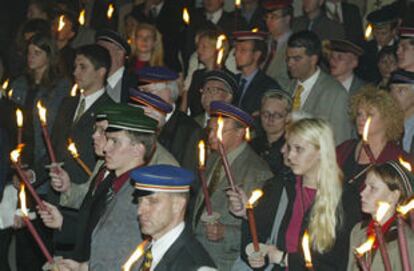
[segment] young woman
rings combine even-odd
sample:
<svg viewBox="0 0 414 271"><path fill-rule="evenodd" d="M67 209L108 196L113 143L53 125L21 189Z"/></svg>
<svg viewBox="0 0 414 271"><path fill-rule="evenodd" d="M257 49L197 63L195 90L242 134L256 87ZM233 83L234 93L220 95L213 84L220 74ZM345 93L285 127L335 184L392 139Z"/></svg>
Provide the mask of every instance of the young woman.
<svg viewBox="0 0 414 271"><path fill-rule="evenodd" d="M375 217L378 206L378 201L387 202L390 206L389 210L380 222L384 236L391 263L392 270L396 271L403 270L401 263L400 252L398 246L398 238L395 208L398 204L403 202L413 194L414 177L412 173L407 171L402 165L394 161L390 161L383 164L376 165L369 170L365 183L365 187L361 194L361 199L362 211L370 216L370 218ZM374 234L373 223L372 219L359 223L352 229L349 256L348 271L360 270L352 251L367 240L369 235ZM383 262L378 248L378 244L374 243L373 250L370 251L371 255L366 255L366 259L371 257L371 270L384 270ZM408 246L409 256L411 268L414 268L414 233L407 227L405 230Z"/></svg>
<svg viewBox="0 0 414 271"><path fill-rule="evenodd" d="M260 243L266 243L266 251L263 256L253 257L242 253L242 258L252 268L270 268L274 270L285 270L286 265L289 271L296 270L306 270L302 252L301 242L305 229L310 234L311 245L310 245L314 270L345 270L347 262L348 240L350 231L355 223L352 217L353 206L346 206L342 204L343 198L347 196L342 190L342 173L336 162L335 145L332 131L327 122L316 118L304 118L289 124L286 129L286 150L284 154L288 164L293 174L282 173L267 182L263 188L264 194L254 209ZM228 192L231 204L230 210L236 215L245 216L241 198L245 198L238 193ZM252 241L246 220L242 232L242 242L244 247Z"/></svg>

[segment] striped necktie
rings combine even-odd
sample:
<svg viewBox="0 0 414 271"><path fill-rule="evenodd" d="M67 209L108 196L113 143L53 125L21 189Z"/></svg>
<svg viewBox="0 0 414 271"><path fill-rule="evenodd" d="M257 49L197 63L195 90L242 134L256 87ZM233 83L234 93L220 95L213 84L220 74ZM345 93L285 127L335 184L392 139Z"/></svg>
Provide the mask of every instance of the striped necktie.
<svg viewBox="0 0 414 271"><path fill-rule="evenodd" d="M293 102L292 110L294 111L298 111L300 109L301 105L301 94L303 93L304 89L304 87L303 86L299 84L296 89L295 92Z"/></svg>

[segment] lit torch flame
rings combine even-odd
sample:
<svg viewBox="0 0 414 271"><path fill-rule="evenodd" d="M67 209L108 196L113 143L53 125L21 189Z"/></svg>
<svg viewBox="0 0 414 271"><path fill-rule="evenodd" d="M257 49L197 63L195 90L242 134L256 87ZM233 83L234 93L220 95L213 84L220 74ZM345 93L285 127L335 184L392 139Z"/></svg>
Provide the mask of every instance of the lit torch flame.
<svg viewBox="0 0 414 271"><path fill-rule="evenodd" d="M216 50L218 50L222 48L223 46L223 42L226 38L227 37L223 34L222 34L217 38L216 45Z"/></svg>
<svg viewBox="0 0 414 271"><path fill-rule="evenodd" d="M247 127L245 129L245 140L249 142L251 139L250 129L251 128Z"/></svg>
<svg viewBox="0 0 414 271"><path fill-rule="evenodd" d="M379 202L378 203L378 207L375 216L375 220L378 222L380 222L384 217L388 211L390 207L390 204L386 202L381 201Z"/></svg>
<svg viewBox="0 0 414 271"><path fill-rule="evenodd" d="M355 251L359 257L360 257L369 251L370 251L375 241L375 239L374 235L370 235L372 236L369 236L367 241L362 244L357 248L355 248Z"/></svg>
<svg viewBox="0 0 414 271"><path fill-rule="evenodd" d="M75 83L72 88L70 94L71 97L75 97L77 93L78 85Z"/></svg>
<svg viewBox="0 0 414 271"><path fill-rule="evenodd" d="M19 128L23 127L23 114L21 110L19 109L16 110L16 115L17 125Z"/></svg>
<svg viewBox="0 0 414 271"><path fill-rule="evenodd" d="M217 57L217 62L216 60L217 65L220 65L223 59L224 53L224 48L220 48L222 49L219 49Z"/></svg>
<svg viewBox="0 0 414 271"><path fill-rule="evenodd" d="M37 105L39 116L40 119L42 124L46 124L47 123L46 120L46 114L47 112L45 107L43 107L41 101L38 101Z"/></svg>
<svg viewBox="0 0 414 271"><path fill-rule="evenodd" d="M187 26L188 25L190 24L190 16L187 8L184 8L183 11L183 16L182 14L183 18L183 20Z"/></svg>
<svg viewBox="0 0 414 271"><path fill-rule="evenodd" d="M24 144L19 144L16 149L13 150L10 154L10 158L12 162L17 163L19 160L21 152L24 146Z"/></svg>
<svg viewBox="0 0 414 271"><path fill-rule="evenodd" d="M310 248L310 240L309 235L307 231L305 231L303 236L302 243L302 247L307 268L312 268L313 265L312 262Z"/></svg>
<svg viewBox="0 0 414 271"><path fill-rule="evenodd" d="M3 82L2 87L2 89L5 90L8 88L9 83L9 79L7 79Z"/></svg>
<svg viewBox="0 0 414 271"><path fill-rule="evenodd" d="M82 9L79 15L78 21L81 26L83 26L85 23L85 9Z"/></svg>
<svg viewBox="0 0 414 271"><path fill-rule="evenodd" d="M217 132L217 137L221 143L223 140L222 134L223 132L224 121L221 115L218 117L217 124L218 125Z"/></svg>
<svg viewBox="0 0 414 271"><path fill-rule="evenodd" d="M365 40L367 40L371 37L373 28L371 24L368 24L365 31L365 35L364 33Z"/></svg>
<svg viewBox="0 0 414 271"><path fill-rule="evenodd" d="M263 191L259 189L257 189L253 191L248 201L247 205L248 207L252 207L259 198L263 196Z"/></svg>
<svg viewBox="0 0 414 271"><path fill-rule="evenodd" d="M13 89L10 89L7 94L7 95L10 100L13 94Z"/></svg>
<svg viewBox="0 0 414 271"><path fill-rule="evenodd" d="M63 27L64 29L65 24L64 19L64 15L60 15L62 16L59 16L58 29L59 32L62 31Z"/></svg>
<svg viewBox="0 0 414 271"><path fill-rule="evenodd" d="M413 170L412 169L411 164L403 159L402 157L399 157L399 161L401 165L407 169L409 171Z"/></svg>
<svg viewBox="0 0 414 271"><path fill-rule="evenodd" d="M369 116L366 121L364 126L363 133L363 140L364 142L368 142L368 135L370 124L372 119L371 116Z"/></svg>
<svg viewBox="0 0 414 271"><path fill-rule="evenodd" d="M397 210L397 212L403 215L405 215L409 212L414 209L414 198L410 200L407 204L403 205L399 205L396 210Z"/></svg>
<svg viewBox="0 0 414 271"><path fill-rule="evenodd" d="M109 4L107 12L107 18L110 19L112 18L114 11L114 7L112 3L110 4Z"/></svg>
<svg viewBox="0 0 414 271"><path fill-rule="evenodd" d="M250 31L254 33L255 33L259 31L259 28L255 27L257 28L254 28Z"/></svg>
<svg viewBox="0 0 414 271"><path fill-rule="evenodd" d="M19 197L21 206L20 207L21 212L25 215L23 216L28 216L28 211L26 201L25 187L24 183L21 183L20 188Z"/></svg>
<svg viewBox="0 0 414 271"><path fill-rule="evenodd" d="M238 9L240 9L241 5L241 0L235 0L235 7Z"/></svg>
<svg viewBox="0 0 414 271"><path fill-rule="evenodd" d="M129 258L126 263L122 266L122 270L125 271L129 271L135 262L139 260L139 259L143 254L146 246L149 241L148 240L144 240L141 244L138 245L136 249Z"/></svg>
<svg viewBox="0 0 414 271"><path fill-rule="evenodd" d="M73 140L69 139L69 142L68 149L74 158L78 158L79 156L75 143L71 141Z"/></svg>
<svg viewBox="0 0 414 271"><path fill-rule="evenodd" d="M200 140L199 145L198 143L199 153L199 165L200 167L204 167L205 165L205 145L204 140Z"/></svg>

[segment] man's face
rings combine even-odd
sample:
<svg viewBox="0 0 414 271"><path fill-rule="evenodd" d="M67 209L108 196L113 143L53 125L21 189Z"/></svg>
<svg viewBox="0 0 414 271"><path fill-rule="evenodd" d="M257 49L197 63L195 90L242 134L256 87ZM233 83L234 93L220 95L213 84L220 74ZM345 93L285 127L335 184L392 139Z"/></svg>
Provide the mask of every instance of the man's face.
<svg viewBox="0 0 414 271"><path fill-rule="evenodd" d="M207 12L212 13L216 11L222 7L223 5L223 1L225 0L203 0L204 7Z"/></svg>
<svg viewBox="0 0 414 271"><path fill-rule="evenodd" d="M286 53L286 61L289 73L293 78L298 80L303 81L310 77L316 69L317 60L317 56L315 55L308 56L305 51L304 47L295 48L297 47L288 47Z"/></svg>
<svg viewBox="0 0 414 271"><path fill-rule="evenodd" d="M209 112L210 108L210 104L212 101L216 101L231 102L232 96L226 89L227 89L224 83L220 81L216 80L210 80L205 83L204 87L200 90L202 94L201 97L201 103L203 107L203 109L207 112Z"/></svg>
<svg viewBox="0 0 414 271"><path fill-rule="evenodd" d="M95 122L94 131L92 135L92 136L94 147L95 154L100 157L104 156L104 148L107 142L105 131L108 125L108 121L106 120L101 120L103 121L99 121Z"/></svg>
<svg viewBox="0 0 414 271"><path fill-rule="evenodd" d="M237 128L234 120L227 118L223 118L224 123L222 132L222 136L223 140L222 143L226 151L232 150L236 148L240 144L240 140L235 140L242 138L244 134L241 128ZM217 132L218 126L217 121L218 117L211 117L208 126L209 130L208 137L209 144L212 149L217 151L219 149L218 146L219 140L217 137Z"/></svg>
<svg viewBox="0 0 414 271"><path fill-rule="evenodd" d="M307 14L317 11L322 5L324 1L325 0L303 0L302 8L304 13Z"/></svg>
<svg viewBox="0 0 414 271"><path fill-rule="evenodd" d="M268 12L264 17L266 24L267 27L270 33L274 35L280 35L290 28L289 24L290 22L290 17L289 15L285 16L283 16L283 11L281 10L276 10L272 12Z"/></svg>
<svg viewBox="0 0 414 271"><path fill-rule="evenodd" d="M137 212L138 218L140 225L140 229L143 234L151 236L152 238L156 240L163 236L167 232L171 229L172 221L176 220L175 218L181 210L177 210L177 203L178 197L176 197L167 193L158 192L150 195L138 198L138 208Z"/></svg>
<svg viewBox="0 0 414 271"><path fill-rule="evenodd" d="M74 67L75 66L73 74L75 79L75 81L78 85L80 89L87 91L92 90L90 89L96 90L100 89L103 85L105 74L105 69L103 68L96 69L88 58L83 55L77 55L75 59Z"/></svg>
<svg viewBox="0 0 414 271"><path fill-rule="evenodd" d="M394 38L396 34L396 30L391 28L391 25L389 24L385 25L380 27L376 26L373 27L373 35L379 46L383 47L388 45Z"/></svg>
<svg viewBox="0 0 414 271"><path fill-rule="evenodd" d="M414 41L412 40L406 39L402 39L399 44L397 52L398 60L398 67L401 69L409 71L414 72Z"/></svg>
<svg viewBox="0 0 414 271"><path fill-rule="evenodd" d="M160 88L156 87L153 87L153 84L148 84L140 87L140 88L142 91L156 95L162 99L164 101L171 104L173 103L172 97L170 89L169 89L165 87Z"/></svg>
<svg viewBox="0 0 414 271"><path fill-rule="evenodd" d="M414 85L406 84L391 84L390 88L390 92L393 97L397 100L400 105L401 108L405 111L411 107L412 107L413 103L414 93Z"/></svg>
<svg viewBox="0 0 414 271"><path fill-rule="evenodd" d="M286 119L288 115L287 108L287 103L281 99L269 98L264 101L262 105L260 113L261 121L263 128L268 136L271 135L275 135L282 134L284 131L286 123Z"/></svg>
<svg viewBox="0 0 414 271"><path fill-rule="evenodd" d="M331 75L336 78L336 77L351 74L358 64L358 60L356 56L354 54L347 52L341 52L333 51L330 55L329 59L330 71Z"/></svg>
<svg viewBox="0 0 414 271"><path fill-rule="evenodd" d="M105 163L108 169L113 170L119 175L139 165L134 164L140 154L143 158L144 153L139 153L137 143L133 143L130 138L125 131L121 131L113 132L106 132L107 142L104 148Z"/></svg>
<svg viewBox="0 0 414 271"><path fill-rule="evenodd" d="M236 42L235 49L235 53L234 51L237 68L240 70L246 67L249 67L256 64L259 56L260 56L260 52L256 51L254 51L254 45L253 41L247 40L249 41L240 41Z"/></svg>

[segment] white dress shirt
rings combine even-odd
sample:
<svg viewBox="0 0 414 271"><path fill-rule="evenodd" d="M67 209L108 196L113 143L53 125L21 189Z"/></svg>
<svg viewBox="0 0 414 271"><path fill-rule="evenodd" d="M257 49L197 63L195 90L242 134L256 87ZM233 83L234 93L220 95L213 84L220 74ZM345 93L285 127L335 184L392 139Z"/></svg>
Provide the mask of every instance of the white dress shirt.
<svg viewBox="0 0 414 271"><path fill-rule="evenodd" d="M301 107L303 106L306 101L306 100L310 94L311 90L319 77L320 71L319 67L317 67L317 69L314 73L314 74L309 77L309 78L302 82L298 81L297 85L302 85L304 89L302 93L301 94ZM297 87L296 85L296 87L295 90Z"/></svg>

